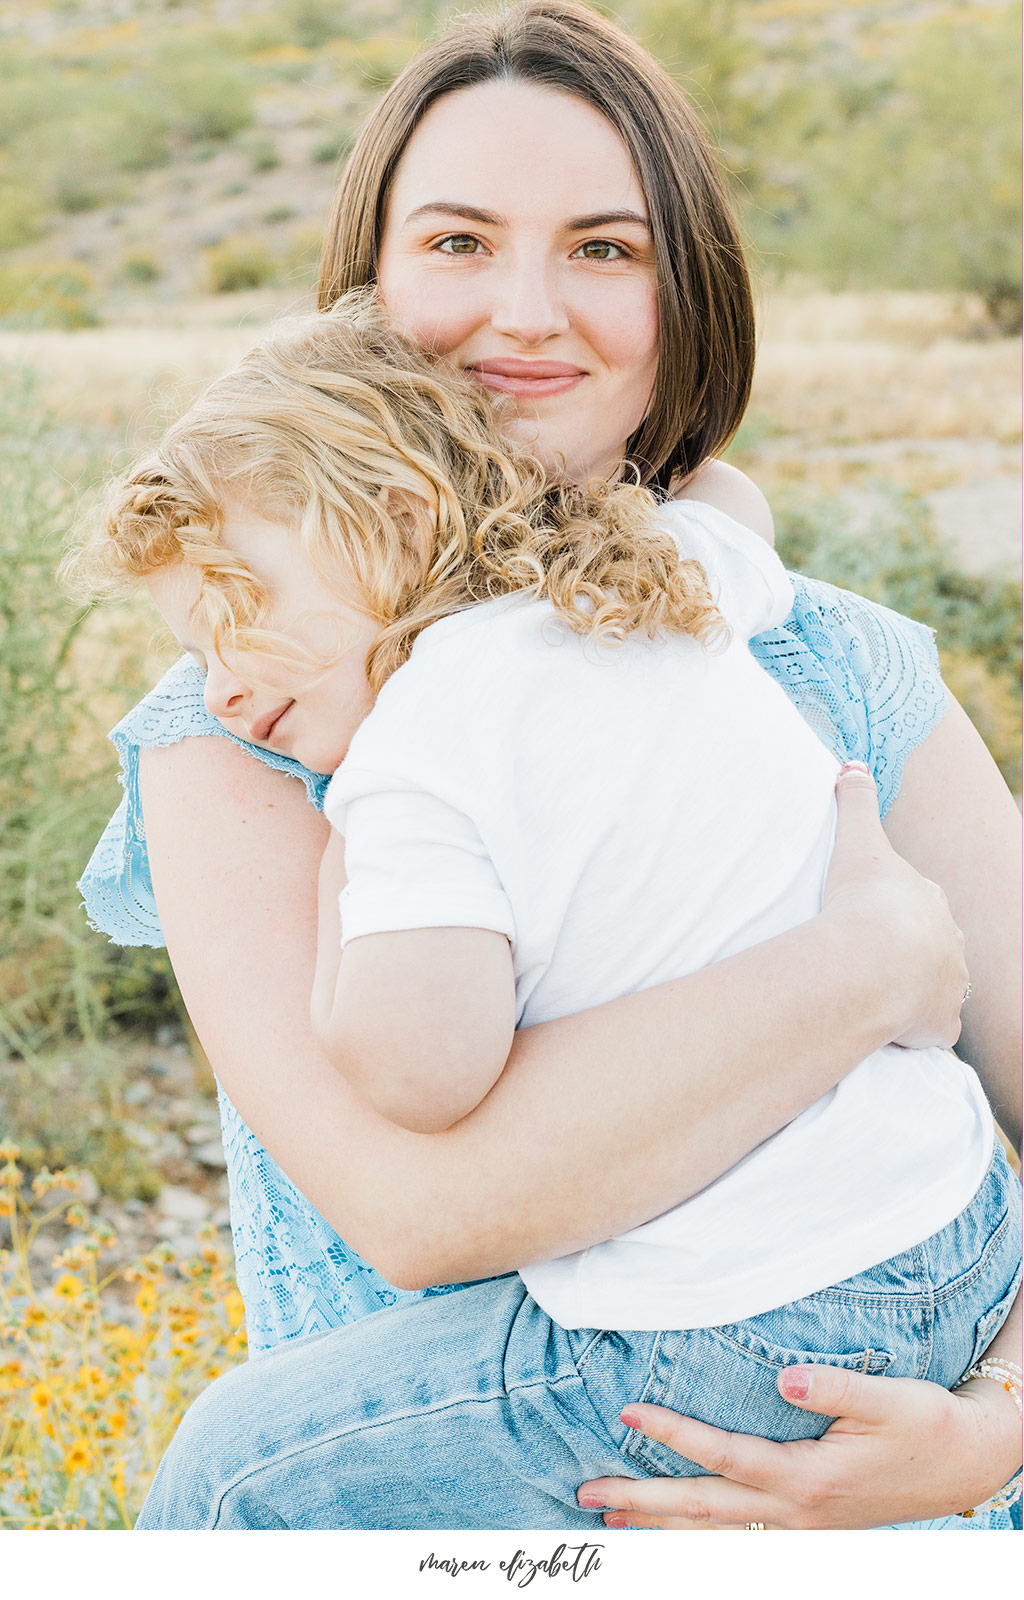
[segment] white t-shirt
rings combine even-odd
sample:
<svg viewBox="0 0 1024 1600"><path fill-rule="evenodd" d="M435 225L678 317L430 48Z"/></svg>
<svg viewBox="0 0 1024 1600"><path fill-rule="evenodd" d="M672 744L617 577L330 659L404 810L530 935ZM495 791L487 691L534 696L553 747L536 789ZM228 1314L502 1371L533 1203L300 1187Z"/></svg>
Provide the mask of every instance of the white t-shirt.
<svg viewBox="0 0 1024 1600"><path fill-rule="evenodd" d="M343 942L369 933L435 926L474 926L503 932L511 940L519 1026L557 1018L688 973L806 921L818 912L834 834L836 761L749 652L747 639L784 620L792 606L792 588L777 556L759 537L707 505L682 500L665 509L659 520L703 567L734 636L726 649L708 650L686 635L630 636L614 649L571 634L548 605L511 595L470 609L425 629L406 662L387 682L328 789L324 812L346 839L347 886L341 897ZM767 1310L847 1277L921 1241L961 1212L983 1178L994 1138L991 1114L975 1073L949 1052L888 1049L875 1053L809 1109L692 1199L639 1228L571 1256L520 1268L540 1305L562 1326L634 1329L715 1325Z"/></svg>

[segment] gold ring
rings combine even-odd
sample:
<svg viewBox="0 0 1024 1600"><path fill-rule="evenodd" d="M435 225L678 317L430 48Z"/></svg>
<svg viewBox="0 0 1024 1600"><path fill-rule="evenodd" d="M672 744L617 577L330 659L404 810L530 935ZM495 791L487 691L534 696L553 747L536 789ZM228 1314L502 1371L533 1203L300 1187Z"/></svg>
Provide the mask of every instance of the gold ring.
<svg viewBox="0 0 1024 1600"><path fill-rule="evenodd" d="M745 1530L752 1531L765 1531L765 1523L758 1521L751 1521L744 1524Z"/></svg>

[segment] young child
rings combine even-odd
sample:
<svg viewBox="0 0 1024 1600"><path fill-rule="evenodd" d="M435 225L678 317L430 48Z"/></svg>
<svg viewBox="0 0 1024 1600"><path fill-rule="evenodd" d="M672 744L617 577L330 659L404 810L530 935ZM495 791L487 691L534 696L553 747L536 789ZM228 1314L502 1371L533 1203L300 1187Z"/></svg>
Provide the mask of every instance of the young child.
<svg viewBox="0 0 1024 1600"><path fill-rule="evenodd" d="M500 1078L514 1031L689 973L811 918L818 910L833 839L836 762L749 653L747 639L786 618L791 585L770 546L723 514L685 499L662 507L634 485L549 486L537 464L505 440L489 398L399 339L371 303L360 297L328 313L282 326L194 404L156 452L114 487L97 555L108 576L142 578L180 642L207 670L207 704L229 731L333 776L324 808L335 832L324 861L314 1022L333 1064L381 1114L417 1132L444 1129L468 1113ZM716 1329L753 1369L771 1364L750 1320L773 1312L771 1350L953 1383L994 1335L1012 1297L1017 1252L1012 1227L973 1269L994 1205L1018 1205L976 1074L949 1051L885 1048L697 1196L626 1233L558 1260L523 1265L522 1278L545 1313L564 1328L633 1330ZM938 1238L950 1291L933 1295L928 1350L917 1326L893 1327L872 1284L907 1283L907 1304L926 1301ZM780 1438L784 1406L772 1384L751 1381L733 1426ZM865 1273L854 1319L842 1281ZM830 1294L842 1317L822 1316Z"/></svg>

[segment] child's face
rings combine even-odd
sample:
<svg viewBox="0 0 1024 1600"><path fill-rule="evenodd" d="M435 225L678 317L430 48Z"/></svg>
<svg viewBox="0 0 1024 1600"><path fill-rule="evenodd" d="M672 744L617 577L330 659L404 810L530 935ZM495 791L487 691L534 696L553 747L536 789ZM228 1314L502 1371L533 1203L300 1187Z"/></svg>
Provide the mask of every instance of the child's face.
<svg viewBox="0 0 1024 1600"><path fill-rule="evenodd" d="M235 736L294 759L316 772L333 772L345 756L351 738L374 703L365 670L367 655L380 629L375 622L325 588L306 563L295 530L266 520L245 507L228 507L222 526L223 541L269 589L273 603L265 627L300 643L317 655L334 657L340 637L343 653L328 670L317 673L258 651L240 649L216 654L207 624L192 612L200 593L199 573L182 563L157 571L146 581L150 594L181 646L206 670L205 701L210 712Z"/></svg>

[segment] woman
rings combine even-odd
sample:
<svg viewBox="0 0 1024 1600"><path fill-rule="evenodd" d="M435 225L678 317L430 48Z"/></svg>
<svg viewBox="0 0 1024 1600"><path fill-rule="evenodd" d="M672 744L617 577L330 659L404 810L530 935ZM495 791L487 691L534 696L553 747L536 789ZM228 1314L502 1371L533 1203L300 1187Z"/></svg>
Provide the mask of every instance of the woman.
<svg viewBox="0 0 1024 1600"><path fill-rule="evenodd" d="M560 1253L650 1217L703 1186L825 1091L878 1043L951 1038L949 990L931 972L938 944L915 928L929 899L873 841L858 867L833 870L831 905L815 923L688 980L519 1036L510 1068L479 1111L444 1136L399 1135L349 1098L308 1039L307 1005L315 939L315 873L326 835L320 818L272 756L207 736L194 678L182 672L122 730L131 811L137 772L159 916L190 1013L224 1087L253 1132L224 1101L241 1277L255 1345L318 1330L400 1298L319 1220L324 1217L393 1282L412 1287L509 1271L519 1261ZM669 82L615 29L576 7L528 5L503 22L464 24L411 65L371 120L350 161L324 263L321 302L373 278L398 321L420 340L512 398L519 428L545 457L582 475L615 471L626 452L648 478L704 498L765 529L763 501L746 481L705 460L737 424L750 386L750 300L737 246L699 137ZM944 884L967 935L975 989L971 1054L994 1100L1008 1097L1006 908L981 899L1012 822L1002 789L963 714L944 708L918 633L859 603L807 585L794 623L761 643L763 655L810 717L845 754L869 753L888 799L907 770L888 825L909 857ZM992 1383L975 1382L970 1406L936 1389L923 1415L918 1398L885 1395L876 1461L845 1453L855 1525L944 1515L997 1490L1012 1470L1012 1403ZM842 695L800 637L816 628L825 657L872 640L901 657L913 694L896 693L917 727L886 736L864 690L844 661ZM962 1467L880 1506L878 1460L896 1477L952 1427ZM799 1525L803 1509L782 1468L777 1519ZM127 868L141 873L145 855L128 814ZM315 1218L271 1162L258 1137L320 1211ZM720 1070L744 1087L726 1108L715 1091ZM956 825L962 805L983 820L965 841ZM205 844L198 849L188 822L193 806L204 814ZM693 247L711 214L718 232L706 250ZM260 1209L276 1218L267 1237L258 1237ZM424 1307L394 1313L411 1327ZM304 1526L275 1510L270 1525Z"/></svg>

